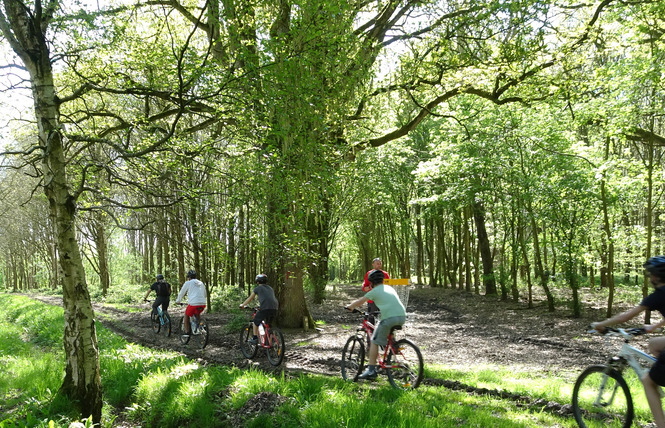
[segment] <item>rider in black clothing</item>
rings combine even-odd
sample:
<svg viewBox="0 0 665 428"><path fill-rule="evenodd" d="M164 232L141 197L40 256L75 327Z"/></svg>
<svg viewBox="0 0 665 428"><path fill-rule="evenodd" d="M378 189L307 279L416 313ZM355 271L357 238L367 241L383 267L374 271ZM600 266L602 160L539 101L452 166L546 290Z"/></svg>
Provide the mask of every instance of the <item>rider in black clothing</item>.
<svg viewBox="0 0 665 428"><path fill-rule="evenodd" d="M156 282L152 284L150 288L147 292L143 300L146 301L151 291L155 290L156 294L155 302L154 300L152 307L153 309L152 314L155 315L157 314L157 309L161 304L162 308L162 311L166 312L169 306L170 301L170 297L172 290L170 284L164 280L164 276L161 274L156 275Z"/></svg>

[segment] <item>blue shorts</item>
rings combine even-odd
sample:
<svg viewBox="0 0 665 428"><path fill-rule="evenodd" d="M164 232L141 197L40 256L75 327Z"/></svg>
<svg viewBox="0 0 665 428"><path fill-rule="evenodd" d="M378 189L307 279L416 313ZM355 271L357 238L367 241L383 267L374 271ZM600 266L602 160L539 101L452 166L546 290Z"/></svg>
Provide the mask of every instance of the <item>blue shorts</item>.
<svg viewBox="0 0 665 428"><path fill-rule="evenodd" d="M400 326L404 324L406 320L406 316L398 316L396 317L392 317L385 319L381 319L379 323L375 329L372 338L372 342L380 346L387 346L388 336L390 331L392 327L396 326Z"/></svg>

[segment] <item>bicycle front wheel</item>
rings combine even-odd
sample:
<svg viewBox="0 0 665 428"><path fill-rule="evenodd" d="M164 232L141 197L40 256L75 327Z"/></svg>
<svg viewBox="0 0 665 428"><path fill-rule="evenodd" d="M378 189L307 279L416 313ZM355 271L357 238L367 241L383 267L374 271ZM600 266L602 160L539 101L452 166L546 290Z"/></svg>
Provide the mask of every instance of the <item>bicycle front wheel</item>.
<svg viewBox="0 0 665 428"><path fill-rule="evenodd" d="M240 333L240 348L242 353L245 358L252 359L256 355L257 351L257 344L251 344L247 341L253 337L253 328L251 323L244 326Z"/></svg>
<svg viewBox="0 0 665 428"><path fill-rule="evenodd" d="M160 332L161 325L160 321L159 316L152 313L151 314L152 328L154 333L157 334Z"/></svg>
<svg viewBox="0 0 665 428"><path fill-rule="evenodd" d="M266 350L267 357L270 363L274 366L280 365L284 357L285 349L284 336L280 330L276 330L270 329L268 337L270 346Z"/></svg>
<svg viewBox="0 0 665 428"><path fill-rule="evenodd" d="M190 338L189 336L185 337L184 317L183 316L180 320L179 324L180 340L181 344L185 345L189 342Z"/></svg>
<svg viewBox="0 0 665 428"><path fill-rule="evenodd" d="M341 364L341 373L344 380L351 381L356 381L363 368L365 355L365 347L362 339L356 336L352 336L347 341L343 349Z"/></svg>
<svg viewBox="0 0 665 428"><path fill-rule="evenodd" d="M573 389L572 404L575 418L579 426L583 428L589 427L631 427L634 415L633 403L630 391L621 373L607 365L594 365L584 370L578 378Z"/></svg>
<svg viewBox="0 0 665 428"><path fill-rule="evenodd" d="M196 346L201 349L205 348L208 342L209 336L209 329L207 323L201 319L198 326L197 332L190 337L194 342Z"/></svg>
<svg viewBox="0 0 665 428"><path fill-rule="evenodd" d="M386 374L391 385L395 388L406 390L418 388L423 378L424 361L420 350L414 343L407 339L401 339L393 344L389 350L386 361Z"/></svg>

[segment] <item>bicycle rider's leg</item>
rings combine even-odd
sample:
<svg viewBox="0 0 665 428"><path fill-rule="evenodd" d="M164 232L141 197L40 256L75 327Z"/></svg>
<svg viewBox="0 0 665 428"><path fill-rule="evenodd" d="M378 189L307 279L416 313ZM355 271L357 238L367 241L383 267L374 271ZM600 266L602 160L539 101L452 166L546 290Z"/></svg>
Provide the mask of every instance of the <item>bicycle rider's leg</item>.
<svg viewBox="0 0 665 428"><path fill-rule="evenodd" d="M371 366L375 366L377 361L378 353L378 344L376 344L373 340L370 345L368 360L368 364Z"/></svg>
<svg viewBox="0 0 665 428"><path fill-rule="evenodd" d="M158 314L158 310L157 309L161 303L159 297L156 297L152 305L152 313L153 315L157 315Z"/></svg>
<svg viewBox="0 0 665 428"><path fill-rule="evenodd" d="M167 296L163 297L162 297L160 302L162 306L162 310L163 312L167 312L170 302L170 298Z"/></svg>
<svg viewBox="0 0 665 428"><path fill-rule="evenodd" d="M658 357L665 348L665 337L653 337L655 338L650 338L649 341L648 347L649 351L653 356Z"/></svg>
<svg viewBox="0 0 665 428"><path fill-rule="evenodd" d="M648 403L654 418L655 425L659 428L665 428L665 415L662 408L661 398L658 384L652 379L650 373L646 373L641 380L643 384Z"/></svg>

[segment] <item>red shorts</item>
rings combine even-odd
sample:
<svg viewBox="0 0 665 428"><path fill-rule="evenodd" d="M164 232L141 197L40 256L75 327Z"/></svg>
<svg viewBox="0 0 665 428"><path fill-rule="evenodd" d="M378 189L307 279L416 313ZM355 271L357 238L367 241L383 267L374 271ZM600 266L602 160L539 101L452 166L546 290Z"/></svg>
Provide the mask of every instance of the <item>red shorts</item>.
<svg viewBox="0 0 665 428"><path fill-rule="evenodd" d="M191 318L193 315L199 316L206 306L204 305L200 306L196 306L188 305L184 314Z"/></svg>

